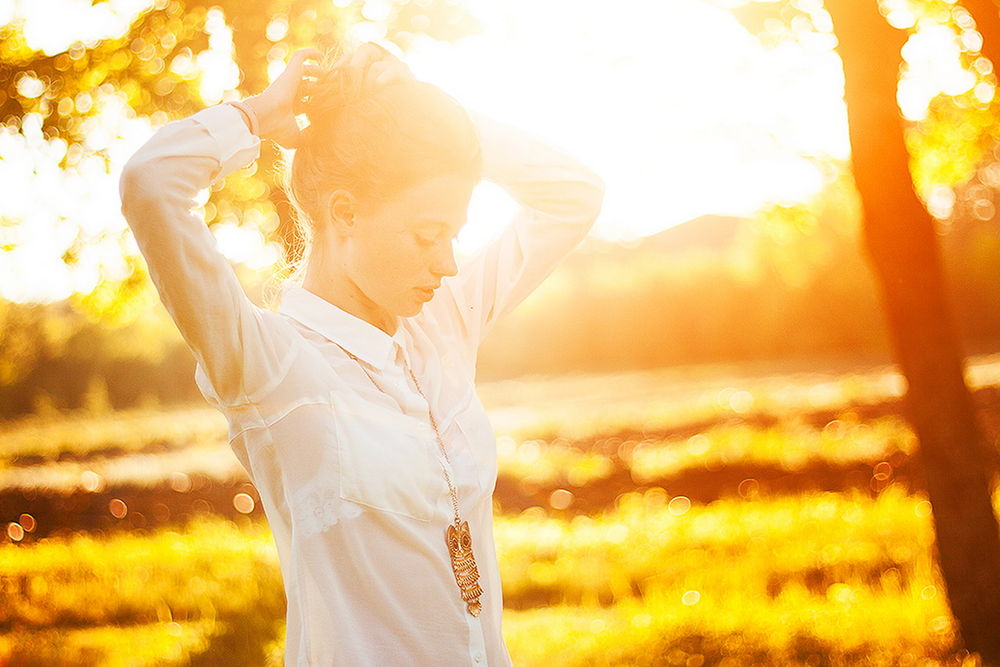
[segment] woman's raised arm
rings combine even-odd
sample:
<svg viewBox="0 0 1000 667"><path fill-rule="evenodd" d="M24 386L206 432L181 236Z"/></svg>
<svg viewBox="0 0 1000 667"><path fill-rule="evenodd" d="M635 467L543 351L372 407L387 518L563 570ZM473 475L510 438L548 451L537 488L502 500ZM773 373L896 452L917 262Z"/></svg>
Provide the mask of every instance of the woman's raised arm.
<svg viewBox="0 0 1000 667"><path fill-rule="evenodd" d="M442 284L454 298L455 316L460 319L471 359L475 359L476 349L496 322L526 298L587 235L599 213L603 202L604 184L600 176L571 156L548 145L527 132L495 120L481 113L470 112L480 138L484 169L483 178L501 186L520 206L510 223L495 240L478 250L459 264L458 273L445 279Z"/></svg>
<svg viewBox="0 0 1000 667"><path fill-rule="evenodd" d="M210 386L199 385L208 400L223 405L251 402L274 386L288 369L292 347L277 337L278 328L266 326L272 314L250 302L228 260L218 250L215 238L202 219L191 212L197 193L259 157L260 138L251 134L239 111L229 104L208 107L190 116L164 125L125 163L120 180L121 209L148 266L149 273L163 303L193 353ZM310 49L295 53L287 71L262 94L252 98L261 117L261 136L268 132L289 134L292 100L287 100L287 118L281 118L277 96L293 97Z"/></svg>
<svg viewBox="0 0 1000 667"><path fill-rule="evenodd" d="M127 161L120 178L121 209L148 266L150 276L160 298L214 389L215 399L226 405L248 400L246 395L266 385L266 374L278 372L282 353L269 338L261 310L248 299L228 260L219 251L214 237L202 219L191 212L197 193L259 156L259 140L248 132L234 106L219 105L164 125Z"/></svg>

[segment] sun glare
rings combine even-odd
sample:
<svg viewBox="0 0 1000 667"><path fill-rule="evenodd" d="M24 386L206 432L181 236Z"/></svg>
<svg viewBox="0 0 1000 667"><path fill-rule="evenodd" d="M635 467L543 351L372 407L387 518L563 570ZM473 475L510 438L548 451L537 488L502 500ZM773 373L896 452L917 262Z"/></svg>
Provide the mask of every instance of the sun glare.
<svg viewBox="0 0 1000 667"><path fill-rule="evenodd" d="M816 193L824 184L820 173L804 155L830 155L841 158L848 154L846 118L842 100L842 77L831 34L813 32L772 50L763 46L726 11L699 0L679 0L669 3L621 2L610 12L606 3L563 0L539 4L525 0L497 3L481 0L471 4L484 32L450 45L418 37L408 59L418 76L439 84L466 104L532 131L560 145L600 172L607 182L606 205L593 233L606 239L632 239L705 213L748 215L768 200L797 201ZM505 223L497 213L489 221L474 217L466 243L476 246L489 238L491 229ZM497 193L492 193L479 207L484 211L496 210Z"/></svg>
<svg viewBox="0 0 1000 667"><path fill-rule="evenodd" d="M4 25L17 18L24 19L24 36L29 46L51 56L65 51L71 43L78 41L89 44L108 38L124 34L140 12L154 5L154 0L109 0L99 3L93 3L89 0L65 0L49 1L27 0L0 0L0 25Z"/></svg>
<svg viewBox="0 0 1000 667"><path fill-rule="evenodd" d="M549 0L468 1L483 31L450 44L415 35L406 57L418 77L440 85L465 105L525 129L569 152L600 173L607 184L604 210L592 233L604 239L631 240L703 214L750 215L768 202L802 202L826 186L821 160L848 158L849 149L843 93L843 74L829 17L817 1L797 0L812 21L792 21L784 38L769 47L745 30L719 0L673 0L663 3L623 0L613 6L594 0ZM133 119L114 90L104 86L71 101L77 109L97 108L100 113L87 120L87 150L106 152L110 169L87 158L64 172L55 167L68 148L63 140L43 138L32 113L0 134L0 170L7 184L16 183L0 205L0 215L20 223L0 228L4 260L0 265L0 297L16 300L59 300L123 269L120 253L126 226L118 214L117 179L123 162L167 116ZM958 94L973 88L980 102L992 99L994 88L960 66L960 52L978 47L973 24L960 33L945 25L920 24L903 50L904 67L898 98L903 115L912 121L924 118L930 100L939 93ZM124 33L137 13L154 4L153 0L113 0L92 6L88 0L37 3L0 0L0 24L20 19L30 47L55 55L78 39L86 43ZM232 33L220 8L212 8L207 20L208 48L185 63L174 59L173 65L202 73L200 95L207 106L233 97L240 75L233 61ZM467 255L497 236L517 208L501 188L485 182L475 192L466 225L456 241L458 256ZM258 265L274 254L258 234L244 235L218 228L220 247L230 258ZM362 8L363 21L350 32L353 40L383 38L390 2L370 0ZM271 80L282 71L289 48L280 42L291 29L286 19L278 16L266 26L266 38L275 43L267 53ZM889 22L903 30L916 22L903 2L890 3ZM32 98L42 94L44 83L26 72L17 82L19 94ZM981 75L992 70L990 62L982 57L974 65Z"/></svg>
<svg viewBox="0 0 1000 667"><path fill-rule="evenodd" d="M205 28L209 38L209 48L197 55L197 66L204 73L201 79L199 93L206 106L217 104L222 102L226 93L235 89L239 82L239 69L233 59L232 30L226 23L224 14L221 9L215 7L208 11Z"/></svg>

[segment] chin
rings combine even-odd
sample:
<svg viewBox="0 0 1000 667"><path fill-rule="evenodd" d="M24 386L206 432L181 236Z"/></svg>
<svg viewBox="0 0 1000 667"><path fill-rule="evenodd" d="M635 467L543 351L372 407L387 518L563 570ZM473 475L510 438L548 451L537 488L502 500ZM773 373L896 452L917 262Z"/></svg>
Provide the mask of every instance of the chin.
<svg viewBox="0 0 1000 667"><path fill-rule="evenodd" d="M422 300L414 303L408 304L406 308L401 309L398 312L401 317L411 317L421 312L425 304Z"/></svg>

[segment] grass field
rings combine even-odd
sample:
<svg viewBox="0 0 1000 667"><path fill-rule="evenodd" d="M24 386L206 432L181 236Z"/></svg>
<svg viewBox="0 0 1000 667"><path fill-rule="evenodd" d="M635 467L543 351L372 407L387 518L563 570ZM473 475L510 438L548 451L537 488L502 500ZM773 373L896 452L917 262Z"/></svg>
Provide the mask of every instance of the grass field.
<svg viewBox="0 0 1000 667"><path fill-rule="evenodd" d="M954 627L935 562L930 503L922 491L914 435L899 414L902 382L889 368L837 369L830 373L704 367L618 375L539 378L481 386L480 393L498 433L500 472L495 498L497 546L504 586L504 636L516 665L975 665L978 659L956 651ZM274 544L253 490L225 442L225 420L209 408L191 407L101 415L73 414L57 420L29 418L0 425L0 517L7 531L0 553L0 665L281 665L284 634L283 593ZM968 378L992 443L1000 431L1000 356L973 358Z"/></svg>

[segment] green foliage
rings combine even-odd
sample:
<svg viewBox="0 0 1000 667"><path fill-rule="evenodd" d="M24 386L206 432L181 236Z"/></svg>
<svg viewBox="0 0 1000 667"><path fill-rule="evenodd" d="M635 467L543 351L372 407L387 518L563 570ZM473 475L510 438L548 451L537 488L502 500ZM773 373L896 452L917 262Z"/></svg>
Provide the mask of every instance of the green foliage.
<svg viewBox="0 0 1000 667"><path fill-rule="evenodd" d="M264 644L274 638L285 602L273 539L264 525L239 528L230 522L199 516L180 531L165 530L150 534L123 534L105 539L84 535L43 540L25 549L13 544L0 548L3 594L0 598L0 623L18 631L0 637L0 657L9 656L18 664L47 664L46 657L57 656L71 664L164 664L221 664L262 664ZM135 642L141 642L145 648L136 651Z"/></svg>
<svg viewBox="0 0 1000 667"><path fill-rule="evenodd" d="M125 281L135 287L136 298L130 302L99 303L102 289L89 296L78 295L81 307L73 308L70 303L38 304L11 303L0 299L0 418L29 413L36 400L61 410L84 406L88 384L101 375L109 387L111 405L122 407L133 404L143 394L164 395L164 388L179 382L193 385L193 367L178 363L192 358L148 281L140 283ZM108 307L121 320L132 320L115 327L93 312ZM157 368L160 374L154 382L150 380ZM184 394L174 393L174 399Z"/></svg>
<svg viewBox="0 0 1000 667"><path fill-rule="evenodd" d="M916 658L947 658L956 639L942 584L932 559L933 530L927 500L889 487L874 499L861 494L813 493L798 497L719 501L696 507L657 488L623 494L615 506L598 515L555 520L533 511L497 518L495 532L505 597L504 636L516 664L675 664L678 657L702 660L698 664L741 664L752 659L769 664L854 664L862 655L878 665L891 665L904 652ZM18 629L0 637L0 654L23 659L58 655L115 664L127 654L134 664L263 664L265 654L278 659L284 630L282 585L273 540L265 524L236 525L205 516L178 530L98 538L83 535L48 539L32 545L0 547L4 594L0 599L0 619ZM141 654L130 645L143 640Z"/></svg>
<svg viewBox="0 0 1000 667"><path fill-rule="evenodd" d="M663 486L626 488L598 512L560 517L537 505L515 514L496 513L495 534L503 584L505 641L517 665L670 664L895 665L947 660L958 666L955 629L934 557L931 507L925 496L890 481L873 497L866 492L808 492L792 496L757 492L700 504ZM900 389L885 368L866 373L759 375L706 368L629 375L561 377L484 386L488 405L497 400L501 474L530 483L567 479L580 497L605 483L609 452L624 452L639 476L666 474L682 477L686 470L777 462L792 475L823 461L871 460L913 453L912 432L895 416L862 422L850 405L892 400ZM0 546L0 642L0 658L40 665L66 660L73 664L281 664L285 638L283 588L273 538L265 523L200 516L182 526L107 535L67 534ZM3 440L24 447L53 440L61 446L34 450L53 460L68 452L100 454L103 447L131 449L145 443L140 435L165 439L177 450L198 446L220 449L218 413L201 411L85 416L65 423L33 421L1 433ZM505 432L513 425L537 437L552 426L546 414L558 405L556 420L590 429L591 451L536 439L514 444ZM633 434L652 424L688 425L710 421L695 437L641 442L601 437L608 429L626 426ZM994 356L969 366L972 385L1000 384L1000 361ZM785 422L754 427L751 413L761 408L788 417ZM594 405L610 406L614 419L591 420ZM837 415L822 425L807 426L817 409ZM659 393L663 415L647 397ZM134 489L132 480L117 479L112 484ZM748 423L734 424L733 414L744 415Z"/></svg>
<svg viewBox="0 0 1000 667"><path fill-rule="evenodd" d="M3 441L0 461L15 465L28 460L59 459L63 456L86 459L111 458L159 449L174 451L188 447L216 447L227 440L225 417L209 407L163 409L148 407L110 412L85 409L34 415L0 423L0 437ZM102 394L106 401L107 385L99 379L94 382L96 396L93 401L100 403ZM168 476L172 469L163 471Z"/></svg>
<svg viewBox="0 0 1000 667"><path fill-rule="evenodd" d="M101 281L90 293L73 293L67 302L79 313L86 317L89 323L113 330L130 325L142 326L142 317L150 317L151 312L160 306L159 298L152 286L144 260L139 255L125 255L124 260L130 270L127 276L119 281ZM121 341L125 355L130 342L148 345L148 340L123 337Z"/></svg>
<svg viewBox="0 0 1000 667"><path fill-rule="evenodd" d="M514 608L563 603L577 605L614 604L635 598L649 598L668 591L675 592L696 589L702 598L724 598L739 590L741 598L778 599L783 589L799 587L833 599L837 584L871 585L885 593L911 592L916 598L923 587L935 584L930 549L934 539L926 501L891 485L874 500L856 491L849 493L811 493L796 497L769 497L756 500L720 499L708 505L692 504L657 487L621 494L616 506L596 516L579 515L569 520L544 517L530 511L497 519L495 529L500 560L505 564L505 601ZM894 569L896 588L880 581L884 571Z"/></svg>
<svg viewBox="0 0 1000 667"><path fill-rule="evenodd" d="M883 317L861 239L859 206L846 163L813 157L829 186L812 202L773 202L751 217L741 238L721 253L682 257L636 248L626 259L574 253L511 315L499 324L480 350L480 376L487 379L526 373L646 368L676 364L833 355L887 358ZM302 45L332 46L361 19L359 4L270 1L265 4L162 0L136 18L127 34L91 44L74 44L58 55L32 51L16 23L0 27L0 114L16 119L29 110L43 114L47 135L63 137L80 149L66 151L66 167L79 158L85 124L100 113L102 95L125 95L135 114L150 117L155 125L200 109L199 81L187 64L208 47L205 24L210 6L218 6L232 30L240 94L255 93L267 85L267 65ZM28 310L0 303L0 404L9 415L30 411L33 404L79 407L91 375L104 375L112 391L122 382L137 387L109 397L120 408L145 395L161 400L198 396L189 372L191 358L158 301L140 256L128 255L129 275L100 283L92 292L70 297L71 313L60 304ZM927 120L911 124L907 136L915 189L926 199L941 188L956 188L957 212L968 195L968 207L989 205L999 178L989 163L989 147L997 138L995 103L982 104L970 93L933 99ZM959 218L943 241L960 322L969 348L977 349L1000 335L996 274L1000 267L1000 237L986 224L963 230ZM231 221L257 230L265 240L283 245L293 228L274 173L278 154L266 145L257 164L231 175L198 211L209 225ZM388 35L403 45L414 32L450 40L477 29L473 21L456 3L439 2L393 2L383 22ZM790 39L775 21L795 32L817 17L814 2L746 2L737 14L776 39ZM964 9L942 0L909 3L916 17L956 26ZM46 84L41 94L29 98L17 92L19 77L33 74ZM992 80L977 53L965 51L962 60L983 81ZM244 282L252 296L270 272L266 269ZM59 363L68 382L58 384L46 368ZM149 368L170 359L170 371L154 375Z"/></svg>
<svg viewBox="0 0 1000 667"><path fill-rule="evenodd" d="M843 174L812 201L797 205L773 204L750 219L730 246L710 256L688 256L639 247L619 253L576 251L557 268L550 279L496 327L480 348L480 366L484 380L527 373L651 368L677 364L799 358L833 355L885 358L888 348L875 285L861 245L858 201L848 178ZM525 337L524 331L544 333Z"/></svg>
<svg viewBox="0 0 1000 667"><path fill-rule="evenodd" d="M176 114L193 110L198 103L197 78L188 74L182 64L207 47L207 34L202 30L207 12L203 7L187 7L182 3L157 1L152 11L139 16L128 34L89 44L74 42L62 53L49 54L32 49L24 36L20 21L0 27L0 83L2 87L0 116L19 118L29 112L40 113L51 135L59 135L78 146L85 139L85 120L100 113L99 97L103 95L121 94L137 113L150 116L155 113ZM44 86L40 95L25 94L22 78L39 79ZM70 149L68 167L77 152Z"/></svg>
<svg viewBox="0 0 1000 667"><path fill-rule="evenodd" d="M239 0L157 0L135 17L125 33L98 40L69 42L55 52L42 51L28 41L21 18L0 27L0 121L17 128L27 114L37 114L46 139L58 138L68 144L59 166L70 170L91 154L102 155L110 167L109 146L100 143L102 115L112 105L124 104L129 116L149 118L154 128L219 102L215 92L205 92L198 59L209 51L213 28L222 24L231 29L233 58L237 69L235 88L223 94L229 97L242 97L262 91L269 84L269 68L299 48L336 49L352 26L371 22L362 17L362 3L283 0L249 3ZM212 201L198 211L209 227L223 220L249 226L279 245L292 234L290 211L281 192L277 170L278 150L265 142L255 167L238 173L213 189ZM440 39L456 39L478 29L475 22L462 5L448 0L412 1L389 2L387 15L378 21L387 37L405 45L412 34L421 33ZM125 257L132 271L123 279L108 276L89 293L73 295L71 306L114 327L131 323L149 308L148 280L136 255ZM75 263L83 240L62 256L65 263ZM0 366L0 374L12 374Z"/></svg>
<svg viewBox="0 0 1000 667"><path fill-rule="evenodd" d="M56 627L51 629L19 631L0 636L0 655L14 656L21 665L92 664L120 667L143 665L189 665L194 656L204 653L209 647L214 634L219 634L225 626L221 621L210 619L188 622L170 621L130 625L124 628L118 625L77 628ZM127 643L127 650L123 650L123 641Z"/></svg>
<svg viewBox="0 0 1000 667"><path fill-rule="evenodd" d="M987 105L977 104L969 93L958 97L937 96L931 103L926 120L908 128L905 135L908 149L911 155L911 171L915 188L925 199L932 188L937 186L954 187L960 186L969 180L984 161L992 158L991 152L1000 137L1000 127L996 102Z"/></svg>
<svg viewBox="0 0 1000 667"><path fill-rule="evenodd" d="M261 91L268 84L267 64L307 45L322 49L334 48L343 39L347 29L362 20L359 3L305 2L282 0L248 3L237 0L155 0L150 8L137 15L126 33L93 42L72 41L58 54L35 50L27 41L20 19L0 27L0 118L19 118L30 111L40 113L51 132L74 142L84 139L84 119L100 114L100 105L94 103L100 94L122 94L137 116L158 117L160 122L193 113L207 104L197 89L201 81L195 59L210 46L206 22L211 8L219 7L232 30L236 62L239 68L239 93L246 95ZM405 39L407 34L422 32L440 39L456 39L475 30L477 25L459 4L437 0L430 2L395 2L386 20L388 37ZM38 78L44 87L23 86L22 77Z"/></svg>
<svg viewBox="0 0 1000 667"><path fill-rule="evenodd" d="M978 98L976 85L996 86L997 80L993 66L980 52L960 41L960 65L975 77L971 89L952 95L940 93L931 100L926 118L907 124L906 142L911 158L910 170L916 191L925 201L935 188L960 186L971 178L979 165L994 158L990 152L1000 138L1000 130L997 95L985 102ZM764 45L779 46L806 29L828 30L834 26L816 18L822 11L820 3L797 0L745 0L725 4L740 23ZM959 36L970 34L976 29L975 17L955 0L910 0L906 2L879 2L880 10L890 23L911 35L922 28L930 25L947 26ZM901 58L900 65L901 75L909 68ZM1000 36L986 35L987 40Z"/></svg>

